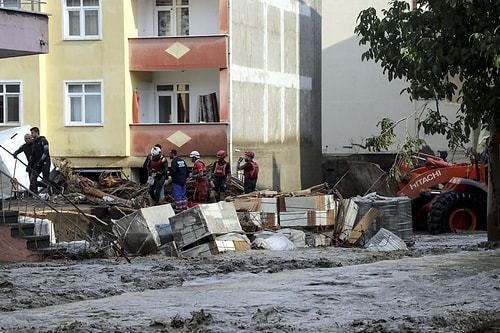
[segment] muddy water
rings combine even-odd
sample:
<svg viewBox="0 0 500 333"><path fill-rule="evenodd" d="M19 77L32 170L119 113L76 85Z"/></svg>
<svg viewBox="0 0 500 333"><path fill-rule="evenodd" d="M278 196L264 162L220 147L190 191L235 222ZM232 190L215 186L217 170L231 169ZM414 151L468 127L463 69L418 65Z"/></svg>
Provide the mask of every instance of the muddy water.
<svg viewBox="0 0 500 333"><path fill-rule="evenodd" d="M216 256L206 259L178 259L158 255L132 259L132 263L111 259L72 261L49 261L33 264L2 264L0 274L0 331L49 332L336 332L500 332L500 246L486 242L485 233L435 236L418 234L414 250L385 253L375 253L353 248L309 248L284 252L255 250Z"/></svg>

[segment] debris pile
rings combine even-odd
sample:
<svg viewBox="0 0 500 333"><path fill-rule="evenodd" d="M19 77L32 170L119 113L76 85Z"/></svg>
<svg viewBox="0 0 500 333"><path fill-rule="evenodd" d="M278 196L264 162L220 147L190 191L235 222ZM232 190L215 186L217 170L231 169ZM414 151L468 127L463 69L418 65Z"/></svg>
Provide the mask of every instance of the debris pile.
<svg viewBox="0 0 500 333"><path fill-rule="evenodd" d="M88 203L94 205L112 205L136 209L144 208L149 206L149 202L148 185L135 182L114 176L108 172L102 172L96 181L81 175L73 173L70 164L65 160L56 160L55 163L59 171L57 182L65 188L64 193L65 198L51 198L56 201L64 201L64 199L68 199L75 203L82 204ZM225 195L229 197L237 196L243 193L243 186L240 180L236 178L231 178ZM188 201L193 197L196 185L196 180L188 179L186 184ZM172 194L170 182L165 187L165 200L171 204L175 201Z"/></svg>
<svg viewBox="0 0 500 333"><path fill-rule="evenodd" d="M411 206L409 215L400 198L388 198L371 193L363 197L344 198L338 190L325 183L305 189L285 193L267 190L244 194L241 182L233 177L225 201L207 204L194 204L187 210L175 215L171 204L147 207L149 201L148 186L115 177L108 173L102 173L97 181L67 172L66 168L60 168L65 188L63 198L72 200L75 204L86 203L100 206L119 207L122 214L119 218L111 218L107 230L114 234L123 254L135 256L158 252L167 247L170 255L185 257L208 256L231 251L244 251L252 249L290 250L297 247L342 246L366 246L368 242L381 229L394 232L396 237L401 237L401 226L411 225ZM169 184L165 189L165 196L168 202L173 202ZM188 181L188 196L194 192L195 182Z"/></svg>

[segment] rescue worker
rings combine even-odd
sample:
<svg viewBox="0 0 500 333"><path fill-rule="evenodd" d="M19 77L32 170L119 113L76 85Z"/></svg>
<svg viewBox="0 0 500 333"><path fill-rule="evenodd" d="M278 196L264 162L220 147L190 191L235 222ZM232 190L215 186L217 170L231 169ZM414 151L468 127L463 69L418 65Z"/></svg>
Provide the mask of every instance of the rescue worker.
<svg viewBox="0 0 500 333"><path fill-rule="evenodd" d="M250 150L245 152L245 157L240 157L237 162L237 170L243 170L244 176L244 193L250 193L256 191L256 185L258 177L259 169L259 165L254 161L255 153ZM241 165L244 159L245 163Z"/></svg>
<svg viewBox="0 0 500 333"><path fill-rule="evenodd" d="M31 177L32 169L33 165L31 164L30 163L31 154L33 145L33 139L30 133L26 133L24 136L24 141L25 143L20 146L13 154L13 155L16 159L21 152L23 152L26 158L26 173L27 171L29 181L31 181ZM18 185L15 185L15 188L18 189ZM29 192L28 195L30 195Z"/></svg>
<svg viewBox="0 0 500 333"><path fill-rule="evenodd" d="M191 161L194 163L192 168L191 177L196 180L196 186L193 198L194 203L195 202L203 203L207 202L208 194L208 179L206 173L206 166L204 162L200 158L200 153L194 149L190 154Z"/></svg>
<svg viewBox="0 0 500 333"><path fill-rule="evenodd" d="M162 154L161 150L158 146L154 146L151 150L148 163L144 163L148 171L148 180L147 182L149 186L150 204L152 206L166 203L164 196L164 189L165 181L168 175L168 161L166 157Z"/></svg>
<svg viewBox="0 0 500 333"><path fill-rule="evenodd" d="M169 156L171 160L170 175L172 179L172 193L174 197L175 203L175 212L178 213L182 211L187 210L188 204L186 194L186 181L189 175L189 171L186 162L181 158L177 154L177 150L171 148Z"/></svg>
<svg viewBox="0 0 500 333"><path fill-rule="evenodd" d="M31 155L33 143L32 140L33 139L30 133L26 133L24 136L24 139L25 143L23 144L13 153L14 157L16 157L22 152L24 152L27 162L29 162L29 159Z"/></svg>
<svg viewBox="0 0 500 333"><path fill-rule="evenodd" d="M56 189L60 194L65 189L54 182L50 178L51 159L50 157L48 140L44 136L40 136L40 132L38 127L32 127L30 131L32 138L32 145L33 145L29 161L29 165L33 165L32 171L30 175L30 190L36 194L38 194L38 187L43 187L48 188L48 184L50 184L52 188ZM40 174L42 175L42 182L37 181ZM48 199L48 194L45 198Z"/></svg>
<svg viewBox="0 0 500 333"><path fill-rule="evenodd" d="M24 140L26 142L20 146L13 154L15 158L23 151L26 158L27 163L26 168L28 175L30 175L32 166L34 165L30 164L30 159L32 151L33 145L33 139L31 134L27 132L24 136Z"/></svg>
<svg viewBox="0 0 500 333"><path fill-rule="evenodd" d="M148 174L150 159L151 161L151 152L149 152L146 157L143 163L143 168L146 173L147 174ZM159 144L155 144L153 148L156 147L157 147L161 150L162 150L162 146Z"/></svg>
<svg viewBox="0 0 500 333"><path fill-rule="evenodd" d="M227 188L227 183L231 176L231 170L230 163L225 160L227 154L225 150L219 150L216 156L218 159L212 166L210 175L213 183L211 194L212 201L223 201L225 198L225 192Z"/></svg>

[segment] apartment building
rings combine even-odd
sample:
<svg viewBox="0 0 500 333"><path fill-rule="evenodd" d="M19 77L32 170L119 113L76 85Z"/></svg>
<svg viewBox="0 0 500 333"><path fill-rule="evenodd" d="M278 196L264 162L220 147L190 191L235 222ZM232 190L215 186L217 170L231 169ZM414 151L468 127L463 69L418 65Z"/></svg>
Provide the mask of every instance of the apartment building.
<svg viewBox="0 0 500 333"><path fill-rule="evenodd" d="M213 161L218 150L227 150L235 172L236 159L249 149L254 150L260 166L259 189L293 190L321 183L321 0L62 0L45 2L42 11L49 14L49 54L0 59L0 83L13 82L19 85L18 119L0 121L0 129L27 124L40 127L41 133L49 138L51 153L55 158L67 158L76 171L118 170L137 182L144 157L155 143L160 143L165 151L176 149L187 161L190 150L198 150L207 162Z"/></svg>

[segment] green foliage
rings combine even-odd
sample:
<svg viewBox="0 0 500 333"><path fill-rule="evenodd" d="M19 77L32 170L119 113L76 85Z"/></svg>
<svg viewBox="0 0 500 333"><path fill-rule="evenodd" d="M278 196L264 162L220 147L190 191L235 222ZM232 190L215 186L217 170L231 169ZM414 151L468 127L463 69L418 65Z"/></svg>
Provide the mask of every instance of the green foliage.
<svg viewBox="0 0 500 333"><path fill-rule="evenodd" d="M359 15L355 32L361 37L359 45L369 45L368 50L361 54L362 60L373 60L381 65L389 80L402 79L409 83L405 90L412 99L434 100L435 109L428 108L425 117L420 120L419 127L427 134L444 134L453 148L467 142L473 129L500 123L500 0L417 0L417 7L412 10L406 1L392 1L388 9L382 11L381 16L372 8L365 9ZM446 99L451 100L458 88L460 106L455 121L451 122L439 112L439 103ZM388 145L388 139L394 139L393 130L387 131L388 120L384 119L377 125L382 127L380 139L370 138L366 140L370 148L376 150ZM457 76L462 83L460 89L450 80L450 76Z"/></svg>
<svg viewBox="0 0 500 333"><path fill-rule="evenodd" d="M381 127L381 134L377 136L366 139L365 146L369 151L377 151L377 152L388 149L388 148L393 142L395 135L393 131L394 127L394 121L388 118L384 118L377 123L377 127Z"/></svg>

